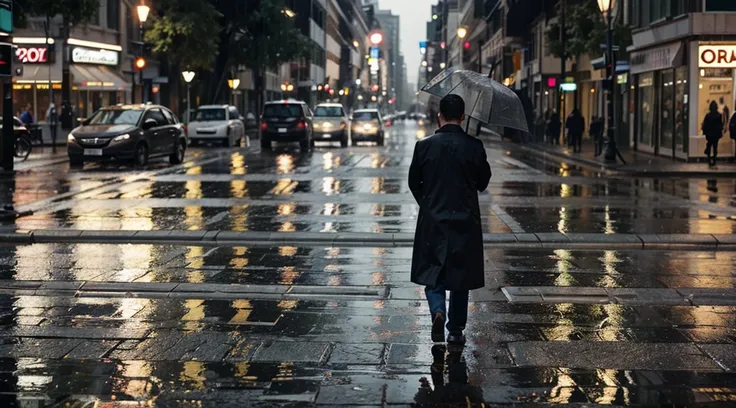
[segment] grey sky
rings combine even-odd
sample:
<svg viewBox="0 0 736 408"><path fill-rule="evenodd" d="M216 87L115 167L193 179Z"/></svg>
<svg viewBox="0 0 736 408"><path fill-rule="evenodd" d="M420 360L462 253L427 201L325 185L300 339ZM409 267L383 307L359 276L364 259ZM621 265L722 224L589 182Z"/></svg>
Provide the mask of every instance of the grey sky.
<svg viewBox="0 0 736 408"><path fill-rule="evenodd" d="M395 15L399 15L401 27L400 33L401 39L401 51L405 58L409 82L416 84L419 66L421 62L421 56L419 52L419 42L426 39L426 23L431 17L431 7L437 0L379 0L379 8L391 10Z"/></svg>

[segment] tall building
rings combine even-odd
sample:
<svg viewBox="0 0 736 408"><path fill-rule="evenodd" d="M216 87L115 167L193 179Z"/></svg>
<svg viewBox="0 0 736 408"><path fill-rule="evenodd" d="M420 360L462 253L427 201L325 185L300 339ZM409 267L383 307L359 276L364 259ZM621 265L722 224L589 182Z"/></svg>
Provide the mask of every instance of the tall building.
<svg viewBox="0 0 736 408"><path fill-rule="evenodd" d="M384 34L384 43L382 47L385 53L384 58L386 62L388 83L383 84L384 91L386 91L389 98L396 98L398 106L402 103L399 100L401 96L401 88L404 81L402 74L403 57L400 51L400 17L394 14L389 10L376 10L375 16Z"/></svg>
<svg viewBox="0 0 736 408"><path fill-rule="evenodd" d="M296 93L295 97L310 104L315 104L319 95L312 89L319 84L324 84L327 76L327 48L328 0L290 0L290 5L295 12L296 26L303 34L313 42L314 48L311 56L300 61L296 61L289 64L289 75L290 81L296 84ZM339 55L340 51L333 46L330 53Z"/></svg>

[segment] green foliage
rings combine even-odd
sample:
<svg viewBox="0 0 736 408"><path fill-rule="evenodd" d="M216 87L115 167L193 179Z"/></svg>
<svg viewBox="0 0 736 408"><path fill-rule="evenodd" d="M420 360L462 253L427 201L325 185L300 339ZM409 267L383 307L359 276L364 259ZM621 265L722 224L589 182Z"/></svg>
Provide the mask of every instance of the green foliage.
<svg viewBox="0 0 736 408"><path fill-rule="evenodd" d="M602 55L604 51L599 45L606 43L606 35L607 27L595 0L586 0L581 3L573 5L568 5L566 19L566 57L571 58L586 54L596 57ZM562 53L560 37L560 24L557 22L549 26L546 35L547 42L550 52L559 58ZM614 43L623 50L630 45L632 40L630 27L618 23L614 25Z"/></svg>
<svg viewBox="0 0 736 408"><path fill-rule="evenodd" d="M308 57L313 49L313 42L304 36L294 25L294 19L289 17L283 12L286 3L282 0L260 0L260 7L239 16L228 22L232 30L230 48L232 52L232 62L237 65L243 65L254 70L261 71L265 69L276 70L281 64L301 58Z"/></svg>
<svg viewBox="0 0 736 408"><path fill-rule="evenodd" d="M193 69L210 68L217 54L220 29L219 21L222 16L212 4L205 0L158 0L144 38L154 52L167 55L173 61L180 63L183 67Z"/></svg>
<svg viewBox="0 0 736 408"><path fill-rule="evenodd" d="M58 15L62 15L69 24L73 25L89 23L99 10L99 0L14 0L14 14L18 14L17 19L14 15L14 21L23 24L26 16L43 17L47 16L52 18Z"/></svg>

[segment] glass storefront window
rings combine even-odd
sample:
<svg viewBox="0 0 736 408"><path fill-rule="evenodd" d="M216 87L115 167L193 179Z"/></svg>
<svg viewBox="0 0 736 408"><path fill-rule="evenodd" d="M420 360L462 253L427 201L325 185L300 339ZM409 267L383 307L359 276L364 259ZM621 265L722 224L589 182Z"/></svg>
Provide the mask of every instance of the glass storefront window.
<svg viewBox="0 0 736 408"><path fill-rule="evenodd" d="M699 73L700 77L698 101L698 116L701 122L709 110L709 106L712 101L717 101L719 112L723 113L726 130L730 114L734 111L733 100L733 69L726 69L716 68L714 69L701 69Z"/></svg>
<svg viewBox="0 0 736 408"><path fill-rule="evenodd" d="M641 147L646 146L653 147L653 138L655 118L655 102L654 73L650 73L639 74L638 81L638 97L637 105L639 110L638 115L638 140Z"/></svg>
<svg viewBox="0 0 736 408"><path fill-rule="evenodd" d="M675 125L674 141L675 145L675 151L683 154L687 154L687 147L689 123L688 119L689 115L688 102L689 102L688 71L688 67L680 67L675 70L675 111L674 115Z"/></svg>
<svg viewBox="0 0 736 408"><path fill-rule="evenodd" d="M669 152L673 150L674 130L674 70L661 71L660 92L660 111L659 120L660 130L659 147Z"/></svg>

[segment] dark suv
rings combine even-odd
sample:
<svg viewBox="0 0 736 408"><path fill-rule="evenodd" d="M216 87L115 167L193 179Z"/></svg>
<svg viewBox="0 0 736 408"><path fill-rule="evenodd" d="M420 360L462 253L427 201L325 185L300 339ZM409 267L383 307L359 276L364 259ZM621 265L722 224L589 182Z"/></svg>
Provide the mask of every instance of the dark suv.
<svg viewBox="0 0 736 408"><path fill-rule="evenodd" d="M82 165L84 161L110 159L134 160L137 165L145 165L152 156L168 156L171 163L176 164L183 162L187 144L185 131L173 113L164 106L145 104L147 105L121 105L100 109L68 135L68 153L71 165Z"/></svg>
<svg viewBox="0 0 736 408"><path fill-rule="evenodd" d="M312 112L305 102L290 100L283 101L269 102L265 104L263 113L261 119L261 145L262 149L270 149L273 142L280 143L299 142L301 151L307 151L313 145L312 118Z"/></svg>

